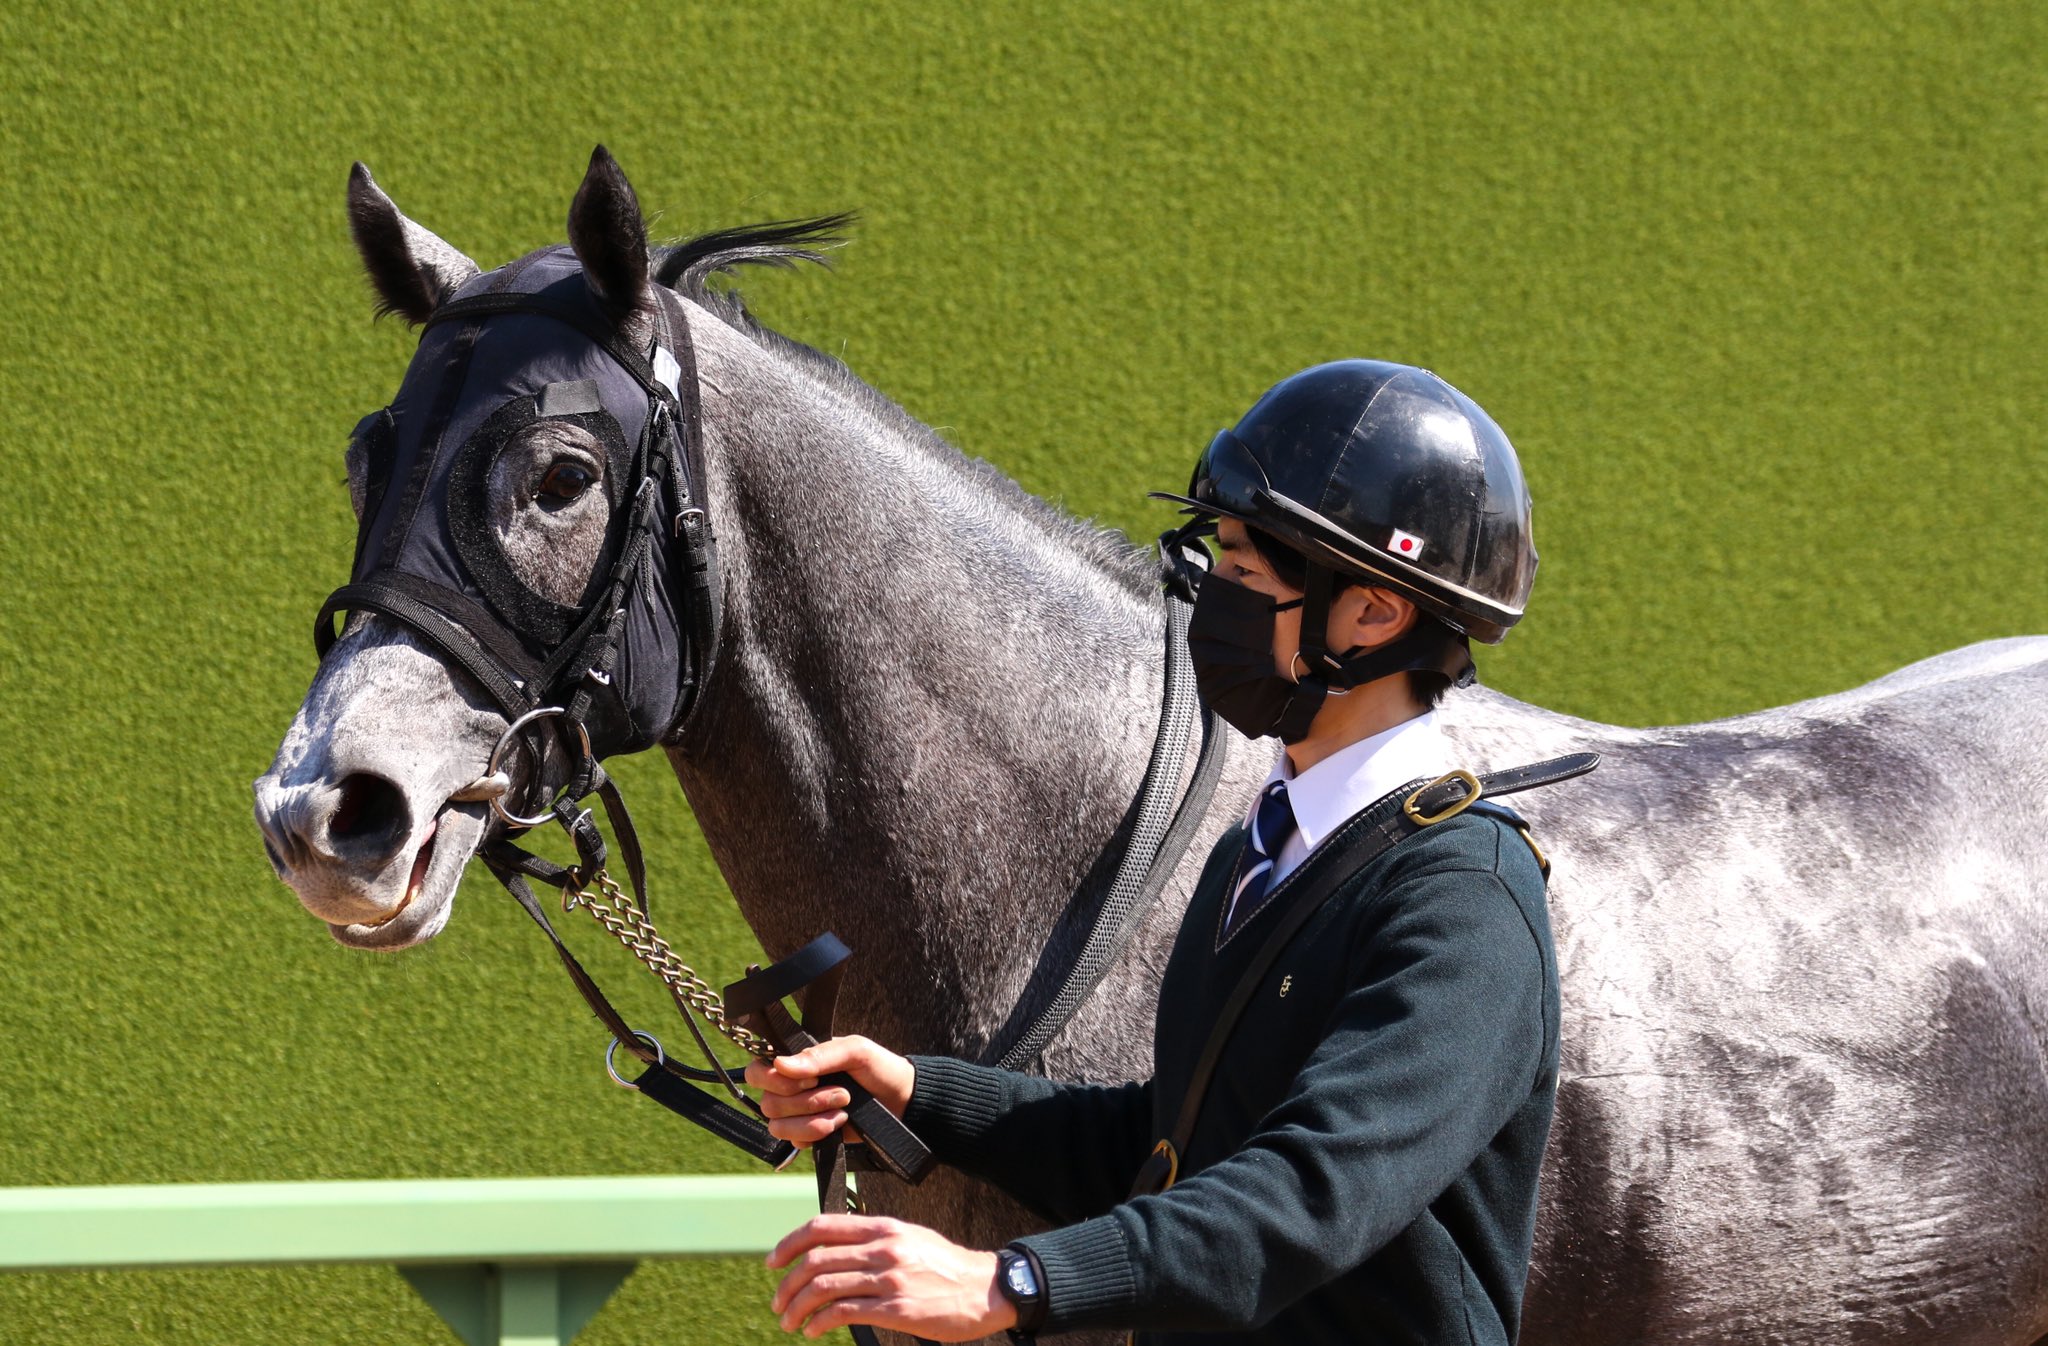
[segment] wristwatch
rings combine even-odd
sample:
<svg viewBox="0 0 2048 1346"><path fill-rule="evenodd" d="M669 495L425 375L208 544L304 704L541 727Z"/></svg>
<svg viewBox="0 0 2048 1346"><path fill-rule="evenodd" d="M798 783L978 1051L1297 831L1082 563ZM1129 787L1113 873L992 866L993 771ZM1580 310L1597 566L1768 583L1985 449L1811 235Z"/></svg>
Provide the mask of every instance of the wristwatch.
<svg viewBox="0 0 2048 1346"><path fill-rule="evenodd" d="M1028 1343L1046 1316L1046 1302L1042 1269L1035 1255L1021 1245L1013 1245L997 1251L997 1290L1017 1308L1018 1324L1008 1333L1012 1342Z"/></svg>

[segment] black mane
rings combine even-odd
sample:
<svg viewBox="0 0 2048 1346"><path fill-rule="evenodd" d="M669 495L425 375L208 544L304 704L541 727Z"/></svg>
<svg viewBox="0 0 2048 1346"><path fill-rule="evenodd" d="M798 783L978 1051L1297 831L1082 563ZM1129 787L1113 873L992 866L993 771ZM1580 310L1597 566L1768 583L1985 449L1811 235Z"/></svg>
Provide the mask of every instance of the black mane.
<svg viewBox="0 0 2048 1346"><path fill-rule="evenodd" d="M830 266L830 251L844 245L857 216L854 212L841 212L825 216L769 222L722 230L671 243L657 250L653 279L716 311L728 321L741 326L754 325L739 296L729 287L712 288L709 283L713 276L732 276L741 266L793 267L801 261Z"/></svg>

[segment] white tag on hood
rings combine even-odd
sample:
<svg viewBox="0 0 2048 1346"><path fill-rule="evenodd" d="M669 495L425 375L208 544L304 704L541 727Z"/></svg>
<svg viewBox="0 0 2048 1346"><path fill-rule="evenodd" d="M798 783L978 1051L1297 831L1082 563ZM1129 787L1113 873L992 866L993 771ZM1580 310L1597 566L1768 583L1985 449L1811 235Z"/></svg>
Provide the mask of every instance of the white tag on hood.
<svg viewBox="0 0 2048 1346"><path fill-rule="evenodd" d="M681 372L680 365L673 355L665 348L656 346L652 363L654 375L670 392L672 396L680 399L679 383Z"/></svg>

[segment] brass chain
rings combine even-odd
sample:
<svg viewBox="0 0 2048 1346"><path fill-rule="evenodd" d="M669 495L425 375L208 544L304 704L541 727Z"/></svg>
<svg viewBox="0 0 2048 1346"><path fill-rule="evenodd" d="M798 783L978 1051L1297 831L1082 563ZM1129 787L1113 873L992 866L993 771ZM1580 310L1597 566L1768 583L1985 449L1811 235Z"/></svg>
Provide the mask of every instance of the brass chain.
<svg viewBox="0 0 2048 1346"><path fill-rule="evenodd" d="M661 980L678 1000L697 1011L716 1030L750 1055L767 1058L776 1055L777 1049L767 1039L730 1021L722 999L697 973L677 956L636 901L612 879L605 868L599 868L595 874L596 894L583 887L565 888L562 903L565 912L581 907Z"/></svg>

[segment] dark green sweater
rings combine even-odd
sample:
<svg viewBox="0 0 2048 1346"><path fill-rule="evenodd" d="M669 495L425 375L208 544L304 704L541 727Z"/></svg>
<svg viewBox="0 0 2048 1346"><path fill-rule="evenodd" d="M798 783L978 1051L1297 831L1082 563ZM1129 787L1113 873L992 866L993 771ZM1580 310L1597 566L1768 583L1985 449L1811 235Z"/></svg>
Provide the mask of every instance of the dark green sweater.
<svg viewBox="0 0 2048 1346"><path fill-rule="evenodd" d="M916 1087L905 1117L944 1161L995 1184L1062 1228L1023 1239L1045 1267L1049 1333L1091 1326L1137 1327L1144 1343L1509 1343L1515 1338L1533 1236L1538 1169L1551 1119L1558 1064L1558 984L1541 874L1526 843L1504 822L1469 811L1408 839L1349 879L1278 959L1226 1048L1175 1187L1162 1194L1125 1200L1138 1166L1169 1127L1212 1022L1302 878L1332 854L1318 849L1225 945L1217 947L1224 893L1244 842L1240 828L1218 842L1192 899L1161 984L1152 1082L1110 1087L1069 1085L939 1057L915 1057Z"/></svg>

